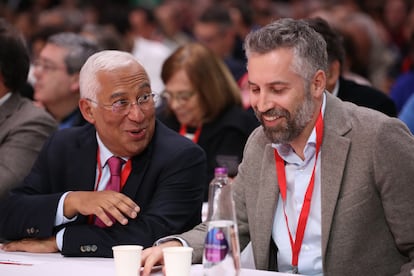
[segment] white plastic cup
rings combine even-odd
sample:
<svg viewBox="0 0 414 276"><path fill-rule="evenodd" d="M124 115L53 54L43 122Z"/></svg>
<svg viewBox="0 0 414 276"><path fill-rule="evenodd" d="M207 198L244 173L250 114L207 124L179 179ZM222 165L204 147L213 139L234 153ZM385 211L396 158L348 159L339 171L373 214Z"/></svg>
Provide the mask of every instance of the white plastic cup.
<svg viewBox="0 0 414 276"><path fill-rule="evenodd" d="M139 272L141 264L141 255L143 247L139 245L120 245L112 247L114 258L116 276L135 276L139 275Z"/></svg>
<svg viewBox="0 0 414 276"><path fill-rule="evenodd" d="M191 270L192 256L193 248L189 247L167 247L162 249L163 253L165 269L166 276L189 276Z"/></svg>

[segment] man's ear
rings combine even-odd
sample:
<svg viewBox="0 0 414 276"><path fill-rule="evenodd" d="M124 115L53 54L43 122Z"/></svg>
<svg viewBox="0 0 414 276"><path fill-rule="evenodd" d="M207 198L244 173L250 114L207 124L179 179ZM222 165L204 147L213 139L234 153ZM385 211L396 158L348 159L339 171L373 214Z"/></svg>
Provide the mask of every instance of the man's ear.
<svg viewBox="0 0 414 276"><path fill-rule="evenodd" d="M95 108L92 106L92 102L88 100L85 98L81 98L79 101L79 108L85 120L92 124L96 123L95 122L94 116L94 112Z"/></svg>
<svg viewBox="0 0 414 276"><path fill-rule="evenodd" d="M311 84L311 92L313 96L317 98L321 97L326 88L326 75L324 71L322 70L318 70L315 74L313 80Z"/></svg>

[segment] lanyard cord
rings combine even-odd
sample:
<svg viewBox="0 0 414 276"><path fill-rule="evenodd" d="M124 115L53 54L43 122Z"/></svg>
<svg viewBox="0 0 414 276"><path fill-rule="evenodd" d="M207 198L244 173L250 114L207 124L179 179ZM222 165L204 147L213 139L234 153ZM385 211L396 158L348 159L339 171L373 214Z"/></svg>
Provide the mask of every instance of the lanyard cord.
<svg viewBox="0 0 414 276"><path fill-rule="evenodd" d="M313 191L316 166L320 148L322 143L323 133L323 124L322 113L321 111L315 124L316 130L316 150L315 163L312 172L311 178L308 185L304 198L303 205L300 214L297 226L296 236L294 241L290 231L289 226L288 219L285 208L286 202L286 187L285 164L283 160L279 155L275 148L274 152L276 164L276 169L278 177L278 183L281 195L283 202L283 209L291 245L292 253L292 261L293 271L297 273L298 271L298 260L303 240L305 230L310 210Z"/></svg>

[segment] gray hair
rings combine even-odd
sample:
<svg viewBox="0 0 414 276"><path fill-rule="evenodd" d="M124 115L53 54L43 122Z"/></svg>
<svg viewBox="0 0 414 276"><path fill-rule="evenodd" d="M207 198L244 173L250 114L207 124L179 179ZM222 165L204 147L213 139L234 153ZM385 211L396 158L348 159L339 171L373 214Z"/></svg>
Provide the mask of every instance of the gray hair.
<svg viewBox="0 0 414 276"><path fill-rule="evenodd" d="M67 49L68 53L64 59L68 74L73 74L79 72L82 66L88 58L90 56L95 53L99 50L98 46L93 42L80 35L74 33L68 32L64 32L53 35L48 39L47 43L49 43L65 49Z"/></svg>
<svg viewBox="0 0 414 276"><path fill-rule="evenodd" d="M97 73L101 71L111 71L128 66L133 63L140 64L138 65L142 66L135 57L131 54L127 52L115 50L105 50L94 54L88 58L80 71L79 81L80 91L81 98L88 98L96 100L96 96L98 91L100 90L101 86L97 78Z"/></svg>
<svg viewBox="0 0 414 276"><path fill-rule="evenodd" d="M292 66L292 70L304 78L306 82L309 82L318 70L327 71L328 61L327 54L326 43L322 36L312 28L303 20L296 20L288 18L284 18L275 21L255 31L250 32L245 39L244 47L247 58L253 53L264 54L280 48L292 48L294 57Z"/></svg>

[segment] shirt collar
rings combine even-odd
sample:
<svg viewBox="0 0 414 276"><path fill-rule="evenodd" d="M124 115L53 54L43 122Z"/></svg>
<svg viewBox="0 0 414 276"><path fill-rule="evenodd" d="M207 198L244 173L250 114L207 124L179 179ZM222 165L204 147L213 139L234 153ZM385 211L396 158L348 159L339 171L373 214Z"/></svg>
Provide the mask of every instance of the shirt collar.
<svg viewBox="0 0 414 276"><path fill-rule="evenodd" d="M96 136L98 144L99 149L99 153L100 163L102 168L105 167L107 160L114 155L104 144L100 138L97 132L96 131ZM127 161L128 159L129 158L121 157L124 161Z"/></svg>
<svg viewBox="0 0 414 276"><path fill-rule="evenodd" d="M10 92L6 93L3 97L0 98L0 106L2 105L11 97L12 93Z"/></svg>

